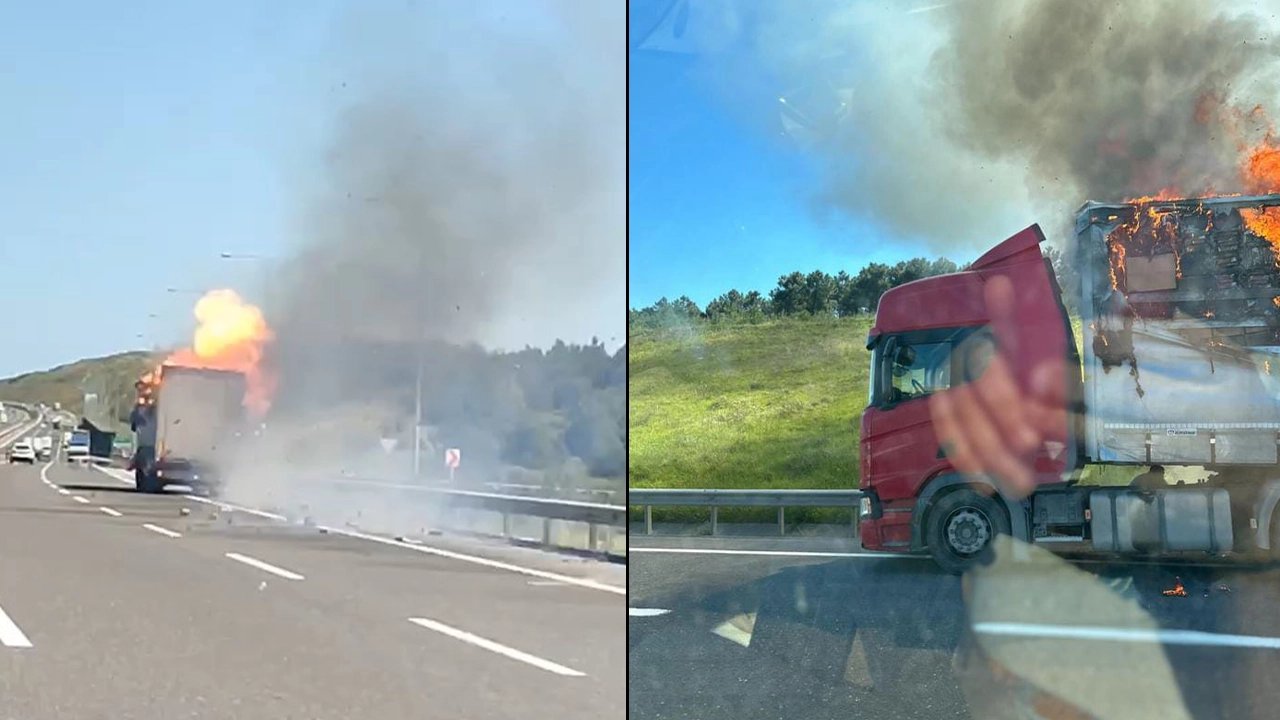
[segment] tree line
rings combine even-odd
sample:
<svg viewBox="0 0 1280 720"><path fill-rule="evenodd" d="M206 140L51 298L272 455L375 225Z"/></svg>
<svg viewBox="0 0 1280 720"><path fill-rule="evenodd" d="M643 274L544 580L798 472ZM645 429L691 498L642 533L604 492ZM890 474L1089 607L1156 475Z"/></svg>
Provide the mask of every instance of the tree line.
<svg viewBox="0 0 1280 720"><path fill-rule="evenodd" d="M399 342L344 342L329 346L309 345L304 356L268 356L273 366L278 367L279 387L267 424L291 421L295 424L361 404L374 408L370 416L381 425L366 426L352 418L341 427L359 446L374 447L379 437L396 438L411 448L418 382L417 371L421 361L422 418L431 446L463 448L469 477L496 476L509 466L569 475L620 478L626 474L626 346L610 353L597 337L588 344L555 343L548 349L529 347L515 351L492 351L475 344L457 345L441 340L416 345Z"/></svg>
<svg viewBox="0 0 1280 720"><path fill-rule="evenodd" d="M649 307L629 310L629 322L633 324L663 324L673 319L759 319L783 316L836 316L841 317L874 312L883 293L892 287L923 278L960 271L961 267L949 259L941 257L931 260L920 256L891 265L876 262L866 265L853 276L843 270L833 275L817 269L808 273L796 271L779 277L777 284L767 295L755 290L744 292L732 288L709 302L702 309L691 299L683 295L674 300L663 297Z"/></svg>
<svg viewBox="0 0 1280 720"><path fill-rule="evenodd" d="M690 319L721 320L756 320L771 317L800 316L831 316L842 317L875 312L880 298L888 289L923 278L956 272L969 268L943 257L930 260L922 256L892 264L870 263L853 275L842 270L834 275L818 270L807 273L796 271L781 276L767 295L755 290L744 292L732 289L713 299L703 309L684 294L672 301L664 297L648 307L629 310L629 325L667 325L673 320ZM1054 271L1062 288L1075 288L1079 278L1063 252L1051 245L1041 248ZM1075 295L1069 291L1062 297L1069 310L1075 311Z"/></svg>

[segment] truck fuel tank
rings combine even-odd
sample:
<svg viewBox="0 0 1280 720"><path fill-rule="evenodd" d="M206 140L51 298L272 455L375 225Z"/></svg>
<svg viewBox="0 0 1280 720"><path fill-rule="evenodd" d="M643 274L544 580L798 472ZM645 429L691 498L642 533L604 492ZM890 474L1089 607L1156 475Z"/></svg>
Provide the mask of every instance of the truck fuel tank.
<svg viewBox="0 0 1280 720"><path fill-rule="evenodd" d="M1093 545L1096 550L1131 553L1154 553L1192 551L1216 553L1229 552L1234 546L1229 493L1224 488L1173 488L1146 493L1126 488L1094 490L1089 497Z"/></svg>

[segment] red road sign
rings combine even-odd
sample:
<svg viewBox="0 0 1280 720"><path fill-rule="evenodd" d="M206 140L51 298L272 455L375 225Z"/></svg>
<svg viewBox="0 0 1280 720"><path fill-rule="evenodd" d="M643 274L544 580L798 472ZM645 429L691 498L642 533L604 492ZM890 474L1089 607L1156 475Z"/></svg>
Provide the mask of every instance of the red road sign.
<svg viewBox="0 0 1280 720"><path fill-rule="evenodd" d="M460 466L460 449L454 448L446 449L445 458L445 463L448 468L455 469Z"/></svg>

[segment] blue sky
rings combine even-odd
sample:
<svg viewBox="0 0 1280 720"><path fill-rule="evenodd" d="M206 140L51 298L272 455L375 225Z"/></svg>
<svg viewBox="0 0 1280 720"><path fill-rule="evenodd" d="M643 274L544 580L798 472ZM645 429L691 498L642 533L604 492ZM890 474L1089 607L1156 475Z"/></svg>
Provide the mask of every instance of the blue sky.
<svg viewBox="0 0 1280 720"><path fill-rule="evenodd" d="M576 0L512 3L499 0L473 5L447 0L233 0L219 3L176 3L153 0L126 3L58 2L0 4L0 167L0 253L5 265L0 322L0 377L126 350L185 343L191 338L194 291L229 286L258 302L278 260L314 233L317 210L333 180L333 155L346 111L392 89L427 87L449 99L421 91L415 100L452 118L506 108L502 102L543 102L547 107L525 107L535 119L564 112L566 93L588 106L577 111L617 135L616 182L595 183L617 199L582 209L587 219L562 219L594 237L617 239L607 252L569 252L555 243L540 243L540 256L520 260L562 266L595 262L617 274L597 272L573 294L555 274L555 292L532 283L541 298L523 297L522 313L535 312L547 322L521 325L501 337L509 346L622 335L622 162L623 12L618 7L613 34L600 26L610 13L575 9ZM521 88L532 100L503 86L525 76L515 70L476 80L474 74L500 69L513 44L527 40L532 53L557 32L569 37L541 56L555 65L538 76L559 77L563 88ZM591 309L564 313L566 301L581 309L583 293L596 300ZM268 261L219 259L222 253L264 256ZM518 124L485 117L499 128L487 141ZM604 42L617 49L616 59L599 60ZM611 98L608 113L594 107L603 96ZM495 328L511 318L490 318Z"/></svg>
<svg viewBox="0 0 1280 720"><path fill-rule="evenodd" d="M781 275L796 270L854 271L871 261L891 262L918 255L937 255L921 246L892 237L862 218L820 216L813 201L821 186L815 162L763 120L776 115L779 92L766 77L744 85L730 106L702 70L698 55L644 49L642 35L655 25L665 9L684 0L642 0L632 17L629 75L629 305L646 307L660 297L687 295L701 305L729 289L769 291Z"/></svg>
<svg viewBox="0 0 1280 720"><path fill-rule="evenodd" d="M220 252L278 255L285 249L299 200L291 188L304 182L323 145L324 129L343 81L326 61L338 8L330 2L272 2L174 3L153 1L122 3L76 2L4 3L0 13L0 163L0 231L6 311L0 315L0 377L151 344L179 342L190 332L193 296L166 292L231 285L255 298L267 269L252 260L219 260Z"/></svg>

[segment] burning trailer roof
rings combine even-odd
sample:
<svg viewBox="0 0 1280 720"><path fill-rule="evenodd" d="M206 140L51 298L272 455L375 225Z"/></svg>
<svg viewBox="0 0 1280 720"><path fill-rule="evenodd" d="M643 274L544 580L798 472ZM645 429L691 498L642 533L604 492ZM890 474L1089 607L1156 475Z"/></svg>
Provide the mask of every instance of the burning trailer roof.
<svg viewBox="0 0 1280 720"><path fill-rule="evenodd" d="M1227 334L1239 345L1280 345L1280 195L1173 199L1145 199L1121 204L1085 203L1077 218L1082 286L1095 317L1128 313L1141 320L1159 320L1165 329L1213 328L1234 331Z"/></svg>

